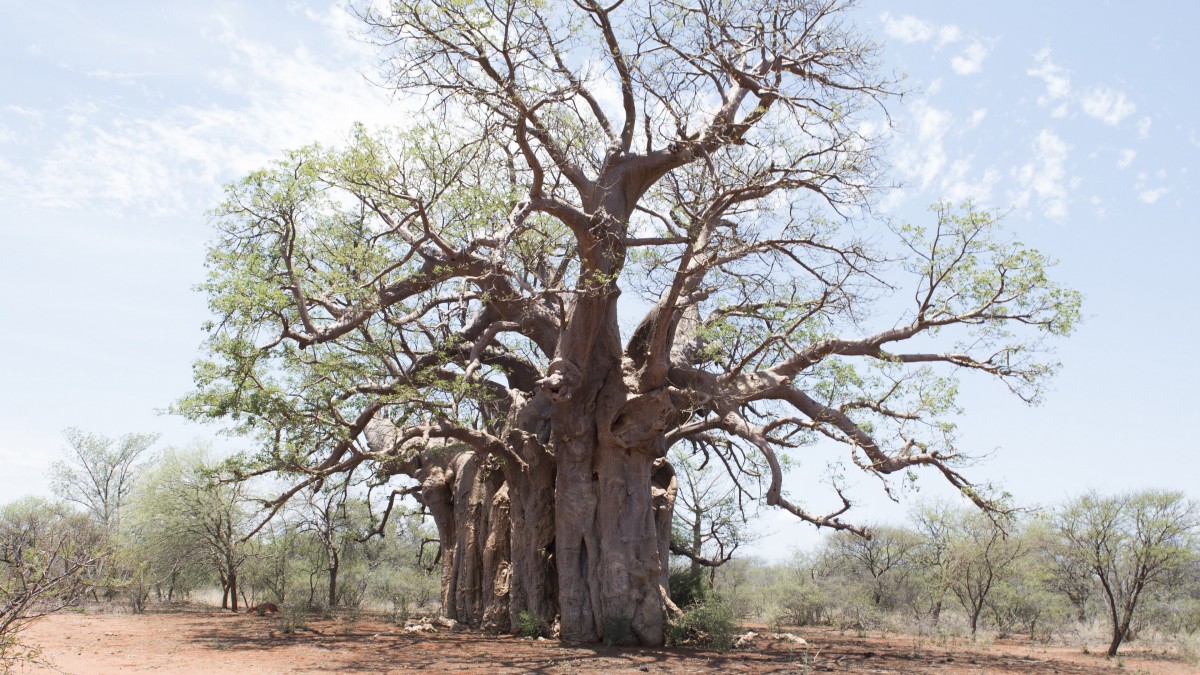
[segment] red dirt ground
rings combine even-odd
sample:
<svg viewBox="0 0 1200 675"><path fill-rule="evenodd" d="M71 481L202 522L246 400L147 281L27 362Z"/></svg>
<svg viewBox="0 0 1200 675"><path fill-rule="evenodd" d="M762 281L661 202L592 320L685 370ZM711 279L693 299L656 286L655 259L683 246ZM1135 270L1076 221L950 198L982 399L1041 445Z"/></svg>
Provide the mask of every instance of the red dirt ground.
<svg viewBox="0 0 1200 675"><path fill-rule="evenodd" d="M726 653L680 649L639 649L563 646L556 642L492 636L465 631L410 635L397 626L377 618L308 622L309 630L282 633L280 618L200 611L139 615L66 614L49 617L30 627L22 636L25 643L40 646L50 667L26 667L16 672L73 674L135 672L188 674L201 673L498 673L677 673L708 672L757 673L935 673L942 675L985 673L1058 673L1069 675L1097 673L1200 674L1200 669L1165 654L1139 653L1134 646L1120 661L1103 659L1097 644L1088 655L1079 647L1050 647L1013 641L997 641L986 646L935 644L933 640L898 635L860 637L826 629L793 629L810 643L805 648L778 641Z"/></svg>

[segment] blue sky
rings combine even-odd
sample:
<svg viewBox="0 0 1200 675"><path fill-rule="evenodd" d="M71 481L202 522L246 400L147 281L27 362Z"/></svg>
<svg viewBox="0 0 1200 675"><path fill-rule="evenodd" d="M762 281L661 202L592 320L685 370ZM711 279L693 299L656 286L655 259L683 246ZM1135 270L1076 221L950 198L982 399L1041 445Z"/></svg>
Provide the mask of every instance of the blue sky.
<svg viewBox="0 0 1200 675"><path fill-rule="evenodd" d="M372 125L405 122L407 107L367 81L375 53L347 36L355 24L339 6L315 1L279 3L0 2L0 279L5 308L0 337L0 501L45 491L44 470L62 449L61 428L72 425L107 434L161 431L164 444L184 444L213 432L156 412L187 391L206 313L204 299L190 289L203 278L203 246L211 235L205 212L216 203L221 185L289 148L315 141L338 143L356 120ZM895 124L887 156L897 188L881 204L890 217L920 221L933 200L969 198L1009 213L1006 225L1022 240L1061 259L1055 275L1084 292L1087 321L1058 351L1064 367L1041 408L1026 407L993 382L967 379L961 440L971 449L991 455L971 475L1002 482L1024 503L1050 503L1084 490L1168 487L1200 497L1200 452L1188 421L1198 418L1200 368L1193 356L1199 301L1196 161L1200 148L1200 107L1193 68L1200 54L1191 34L1200 12L1189 5L1138 7L1122 3L1011 2L990 10L979 3L863 2L853 14L858 25L885 42L883 68L905 76L909 95L888 105ZM771 556L813 535L781 513L759 521L774 534L758 550ZM907 505L888 505L865 480L858 487L868 521L900 517ZM922 495L945 494L930 475Z"/></svg>

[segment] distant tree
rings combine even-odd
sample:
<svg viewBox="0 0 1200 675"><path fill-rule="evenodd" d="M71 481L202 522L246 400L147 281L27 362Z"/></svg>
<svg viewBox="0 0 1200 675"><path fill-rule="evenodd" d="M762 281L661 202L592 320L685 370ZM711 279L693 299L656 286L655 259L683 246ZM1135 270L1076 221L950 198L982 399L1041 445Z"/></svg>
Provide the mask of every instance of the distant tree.
<svg viewBox="0 0 1200 675"><path fill-rule="evenodd" d="M875 607L882 607L889 595L896 596L894 592L889 594L889 589L895 591L912 570L914 556L922 541L915 532L901 527L879 526L871 528L872 536L868 538L847 532L836 532L825 541L827 549L841 565L845 572L858 575L869 580L871 598Z"/></svg>
<svg viewBox="0 0 1200 675"><path fill-rule="evenodd" d="M715 569L731 560L736 550L752 538L752 534L748 531L742 498L744 492L730 478L724 468L709 463L713 456L706 454L699 457L676 453L671 456L671 465L675 471L677 484L674 505L674 525L670 553L685 557L689 562L689 574L698 578L704 569L708 571L708 580L711 587Z"/></svg>
<svg viewBox="0 0 1200 675"><path fill-rule="evenodd" d="M988 605L990 595L1003 580L1013 573L1015 564L1027 552L1023 542L1016 534L1019 523L1011 517L1002 523L996 518L977 511L940 503L922 507L917 513L918 529L926 538L924 556L917 555L917 564L928 563L936 566L936 577L930 579L959 601L967 615L973 640L976 636L981 616Z"/></svg>
<svg viewBox="0 0 1200 675"><path fill-rule="evenodd" d="M295 574L299 568L304 550L302 536L293 520L290 511L277 517L260 529L254 538L257 544L253 555L247 561L242 586L243 591L249 588L252 602L257 602L256 598L265 595L268 600L283 605L293 600L292 592L295 585Z"/></svg>
<svg viewBox="0 0 1200 675"><path fill-rule="evenodd" d="M48 504L38 499L26 499L0 507L0 672L7 672L15 662L32 656L30 650L22 647L18 640L19 632L38 618L76 604L100 574L106 552L102 530L85 516L71 512L61 505Z"/></svg>
<svg viewBox="0 0 1200 675"><path fill-rule="evenodd" d="M209 459L203 448L187 451L170 451L165 454L153 475L147 477L143 496L157 521L161 546L193 556L194 561L201 562L219 578L223 591L222 608L238 611L238 576L250 553L246 540L252 530L254 512L248 498L246 484L219 475L219 464Z"/></svg>
<svg viewBox="0 0 1200 675"><path fill-rule="evenodd" d="M65 460L55 462L50 469L51 490L62 499L80 505L110 534L119 530L121 514L131 495L139 469L138 461L158 439L158 434L127 434L115 440L99 434L88 433L71 426L62 432L68 443Z"/></svg>
<svg viewBox="0 0 1200 675"><path fill-rule="evenodd" d="M1107 607L1111 630L1111 639L1107 652L1110 657L1115 656L1129 632L1132 621L1146 592L1186 565L1192 558L1200 524L1200 514L1196 503L1186 499L1181 492L1150 490L1109 496L1091 492L1073 499L1055 512L1053 523L1063 543L1063 555L1075 564L1067 569L1087 568L1100 585L1102 597Z"/></svg>
<svg viewBox="0 0 1200 675"><path fill-rule="evenodd" d="M949 579L951 572L950 546L952 539L952 506L937 502L920 505L911 515L920 539L920 545L911 552L914 565L914 584L908 603L916 618L935 626L939 625L946 597L949 593Z"/></svg>
<svg viewBox="0 0 1200 675"><path fill-rule="evenodd" d="M1035 566L1039 570L1044 584L1049 590L1063 598L1071 606L1073 619L1081 623L1087 621L1097 599L1099 590L1097 580L1088 561L1077 554L1057 529L1056 511L1043 514L1031 524L1030 534L1031 554L1036 560Z"/></svg>
<svg viewBox="0 0 1200 675"><path fill-rule="evenodd" d="M350 486L344 483L328 485L306 492L293 510L293 521L298 531L313 538L327 576L327 607L331 609L337 606L340 597L338 582L344 559L356 545L364 543L358 540L368 528L368 515L365 505L353 499L349 493Z"/></svg>

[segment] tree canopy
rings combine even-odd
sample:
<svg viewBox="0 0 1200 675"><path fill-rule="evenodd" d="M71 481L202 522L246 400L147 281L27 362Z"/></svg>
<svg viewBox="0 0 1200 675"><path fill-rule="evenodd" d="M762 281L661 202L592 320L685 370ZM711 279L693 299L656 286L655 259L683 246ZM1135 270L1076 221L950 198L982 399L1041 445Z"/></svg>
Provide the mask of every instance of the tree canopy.
<svg viewBox="0 0 1200 675"><path fill-rule="evenodd" d="M878 73L876 48L855 29L848 3L837 0L563 3L444 0L365 7L360 15L382 51L385 82L425 106L413 125L396 130L355 129L345 147L303 147L232 185L213 217L220 234L210 249L207 292L213 314L206 354L196 365L196 390L179 405L188 415L223 419L260 442L257 454L243 458L243 474L280 472L295 479L273 508L306 487L346 473L418 498L437 521L443 548L443 601L448 615L471 624L511 629L522 612L559 625L564 639L660 644L671 603L665 590L676 479L666 452L676 446L727 469L739 489L816 525L862 532L846 515L852 504L836 481L831 500L797 499L783 487L788 453L818 441L842 443L848 464L884 480L930 468L984 507L989 498L960 472L965 456L955 439L956 374L972 370L994 377L1026 401L1036 401L1055 365L1044 339L1069 334L1079 317L1080 296L1048 278L1052 259L1003 235L992 212L938 203L927 225L893 225L873 213L872 200L881 184L873 122L896 85Z"/></svg>

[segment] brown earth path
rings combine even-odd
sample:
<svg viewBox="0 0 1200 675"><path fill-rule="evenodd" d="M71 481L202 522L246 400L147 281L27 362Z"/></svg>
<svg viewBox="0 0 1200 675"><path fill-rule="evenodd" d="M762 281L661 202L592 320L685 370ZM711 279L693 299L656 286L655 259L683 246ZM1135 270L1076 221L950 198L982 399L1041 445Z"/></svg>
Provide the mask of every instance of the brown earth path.
<svg viewBox="0 0 1200 675"><path fill-rule="evenodd" d="M1145 673L1149 675L1200 675L1200 669L1169 655L1140 653L1134 648L1119 661L1085 653L1078 647L1052 647L1005 641L974 647L964 644L936 645L912 636L857 636L824 629L802 629L794 631L809 641L807 648L776 640L749 649L725 653L682 649L637 649L561 646L557 642L493 636L464 631L446 631L430 634L406 634L401 627L371 617L353 621L309 621L309 629L284 634L280 618L206 611L139 615L97 614L66 614L49 617L30 627L23 637L26 643L40 645L49 667L26 667L16 672L37 673L253 673L259 675L279 673L681 673L935 673L942 675L985 673L1058 673L1069 675L1100 673Z"/></svg>

